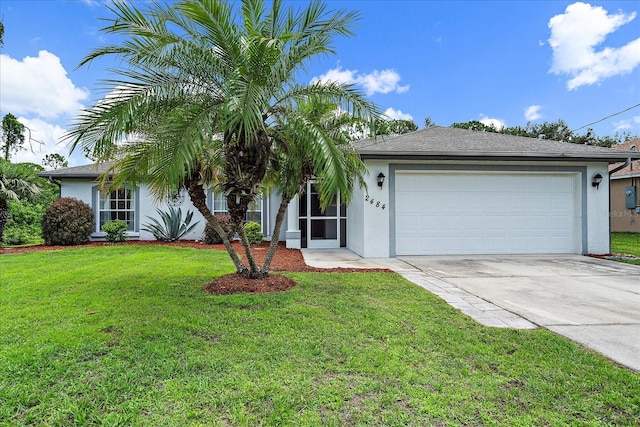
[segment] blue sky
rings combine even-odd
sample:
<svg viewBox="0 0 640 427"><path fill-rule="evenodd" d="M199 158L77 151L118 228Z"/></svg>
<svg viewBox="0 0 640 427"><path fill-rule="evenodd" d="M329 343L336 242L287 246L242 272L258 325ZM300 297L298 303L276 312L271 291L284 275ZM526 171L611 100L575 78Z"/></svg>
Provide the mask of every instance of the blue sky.
<svg viewBox="0 0 640 427"><path fill-rule="evenodd" d="M316 60L302 80L327 79L357 83L390 117L411 119L422 128L426 116L441 126L473 120L509 126L562 119L574 129L640 104L640 1L413 1L328 1L329 8L359 9L361 16L353 37L337 40L337 55ZM109 76L107 69L117 64L104 59L77 70L79 61L93 49L114 40L98 30L105 24L99 19L111 16L101 0L1 0L0 16L5 26L4 45L0 51L0 116L11 112L32 130L33 138L44 143L34 145L34 152L24 150L11 160L40 163L45 154L57 152L69 157L68 147L58 142L79 110L92 104L104 95L99 89L99 80ZM627 131L640 136L640 106L591 126L599 136ZM70 159L72 166L88 162L76 152ZM145 1L135 1L143 8Z"/></svg>

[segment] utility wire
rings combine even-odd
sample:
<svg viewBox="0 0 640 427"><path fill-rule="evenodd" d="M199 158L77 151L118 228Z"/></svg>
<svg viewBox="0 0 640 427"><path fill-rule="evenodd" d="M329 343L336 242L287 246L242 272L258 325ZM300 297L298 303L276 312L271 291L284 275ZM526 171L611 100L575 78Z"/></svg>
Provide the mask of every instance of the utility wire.
<svg viewBox="0 0 640 427"><path fill-rule="evenodd" d="M575 132L584 128L601 122L615 116L623 113L640 106L640 104L636 104L624 110L620 111L593 122L592 122L580 127L573 130L570 132Z"/></svg>

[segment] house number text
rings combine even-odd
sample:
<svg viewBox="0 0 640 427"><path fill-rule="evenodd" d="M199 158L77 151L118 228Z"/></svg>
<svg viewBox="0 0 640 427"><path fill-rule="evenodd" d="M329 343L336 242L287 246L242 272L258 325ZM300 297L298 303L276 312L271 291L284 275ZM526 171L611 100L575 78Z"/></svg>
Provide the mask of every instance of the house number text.
<svg viewBox="0 0 640 427"><path fill-rule="evenodd" d="M386 204L382 203L380 202L382 201L375 201L374 198L371 197L367 194L365 197L365 201L369 202L371 205L375 205L376 208L380 208L384 210L386 208Z"/></svg>

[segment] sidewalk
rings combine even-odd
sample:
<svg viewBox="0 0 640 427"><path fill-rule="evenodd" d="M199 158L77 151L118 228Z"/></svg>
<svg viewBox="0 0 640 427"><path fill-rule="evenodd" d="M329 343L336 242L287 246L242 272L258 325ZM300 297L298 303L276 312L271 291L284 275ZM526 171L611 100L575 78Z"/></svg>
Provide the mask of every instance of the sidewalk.
<svg viewBox="0 0 640 427"><path fill-rule="evenodd" d="M440 297L450 305L483 325L495 327L523 329L534 329L538 326L521 317L468 292L446 281L432 276L412 265L396 258L385 258L365 259L345 248L339 249L305 249L301 250L307 265L320 268L334 268L338 267L351 268L388 268L408 280Z"/></svg>

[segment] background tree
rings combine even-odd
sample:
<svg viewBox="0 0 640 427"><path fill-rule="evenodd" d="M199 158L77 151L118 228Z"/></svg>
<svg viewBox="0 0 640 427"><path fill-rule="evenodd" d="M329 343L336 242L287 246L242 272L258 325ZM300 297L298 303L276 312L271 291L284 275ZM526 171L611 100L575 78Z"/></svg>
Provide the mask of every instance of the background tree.
<svg viewBox="0 0 640 427"><path fill-rule="evenodd" d="M377 121L381 126L380 129L375 135L397 135L411 132L417 130L418 126L411 120L397 119L387 120L383 120L381 119Z"/></svg>
<svg viewBox="0 0 640 427"><path fill-rule="evenodd" d="M588 129L584 134L579 134L570 130L569 126L562 120L554 122L533 123L528 122L525 127L518 126L510 127L505 127L499 130L492 125L486 125L476 120L467 122L451 124L451 127L467 129L479 131L491 132L542 139L569 142L581 144L594 145L606 147L611 147L638 137L632 135L628 132L622 133L617 133L613 136L597 136L592 129Z"/></svg>
<svg viewBox="0 0 640 427"><path fill-rule="evenodd" d="M2 20L0 20L0 46L1 48L4 44L3 36L4 36L5 29L4 24Z"/></svg>
<svg viewBox="0 0 640 427"><path fill-rule="evenodd" d="M427 128L433 127L437 125L435 123L432 119L431 116L429 116L424 119L424 127Z"/></svg>
<svg viewBox="0 0 640 427"><path fill-rule="evenodd" d="M2 151L5 160L9 161L11 153L14 153L22 149L25 141L25 126L17 120L17 118L10 113L7 113L2 120L2 134L0 150Z"/></svg>
<svg viewBox="0 0 640 427"><path fill-rule="evenodd" d="M42 162L42 166L54 169L64 168L68 167L68 162L62 154L56 153L46 154Z"/></svg>
<svg viewBox="0 0 640 427"><path fill-rule="evenodd" d="M268 11L261 0L245 0L240 2L182 0L170 5L152 3L143 12L130 3L116 2L109 7L115 16L104 32L123 36L121 44L97 49L84 60L83 65L104 55L115 55L124 65L115 71L120 77L107 82L113 92L78 118L69 135L73 148L80 147L98 160L116 159L110 172L117 171L113 186L146 181L158 198L185 186L194 205L216 228L216 222L206 206L204 187L216 184L226 196L228 211L243 244L248 266L244 265L231 247L222 228L217 229L238 271L253 279L268 274L256 265L242 225L249 207L259 196L276 144L271 129L277 124L289 124L300 106L312 99L325 100L358 119L378 114L377 108L351 85L332 83L300 84L296 79L314 57L334 53L333 43L336 36L350 36L358 13L341 10L328 12L324 3L314 1L302 7L283 7L282 2L275 0ZM327 195L322 200L330 202L329 195L348 188L353 180L348 174L336 171L322 184ZM329 138L321 138L317 131L321 126L308 122L306 135L317 135L314 150L329 159L336 143ZM219 176L217 183L209 178ZM216 165L214 171L207 165Z"/></svg>
<svg viewBox="0 0 640 427"><path fill-rule="evenodd" d="M41 190L38 184L37 175L33 173L33 169L14 164L0 158L0 242L2 244L5 227L9 220L10 216L10 211L9 202L22 199L33 199L33 197L40 194Z"/></svg>
<svg viewBox="0 0 640 427"><path fill-rule="evenodd" d="M491 132L499 132L497 128L492 125L487 125L477 120L471 120L473 121L465 122L454 123L449 127L458 128L472 130L476 131Z"/></svg>
<svg viewBox="0 0 640 427"><path fill-rule="evenodd" d="M5 244L14 245L20 245L30 243L42 243L42 227L41 223L44 212L54 199L59 198L59 187L47 179L38 177L37 174L45 170L42 166L32 163L25 162L12 165L19 170L18 174L25 177L29 177L29 181L33 182L40 190L29 197L22 197L17 200L8 200L10 214L9 219L5 227L3 237Z"/></svg>
<svg viewBox="0 0 640 427"><path fill-rule="evenodd" d="M351 118L350 131L350 139L355 140L365 138L375 138L376 136L393 135L398 135L414 131L418 129L418 126L411 120L393 119L389 119L382 117L378 117L371 120L360 120L355 118Z"/></svg>

